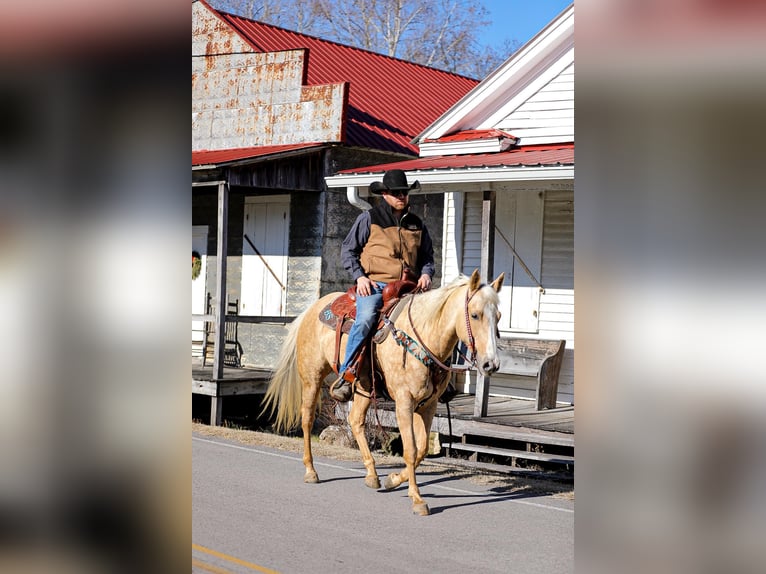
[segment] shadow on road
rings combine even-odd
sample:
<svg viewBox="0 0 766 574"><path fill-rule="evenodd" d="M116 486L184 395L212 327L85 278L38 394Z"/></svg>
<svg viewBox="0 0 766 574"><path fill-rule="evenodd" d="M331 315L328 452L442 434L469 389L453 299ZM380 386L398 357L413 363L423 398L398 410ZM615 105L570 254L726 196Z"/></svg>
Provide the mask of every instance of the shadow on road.
<svg viewBox="0 0 766 574"><path fill-rule="evenodd" d="M545 495L538 493L531 493L517 492L508 494L472 495L448 494L443 495L435 494L422 494L423 498L429 501L430 513L433 515L446 511L463 507L493 503L497 503L543 496ZM466 502L439 506L435 506L430 503L432 499L441 500L473 499L469 502Z"/></svg>
<svg viewBox="0 0 766 574"><path fill-rule="evenodd" d="M328 478L329 479L320 478L319 484L325 484L334 482L339 481L349 481L349 480L353 481L364 480L364 477L356 476L338 476L340 477Z"/></svg>
<svg viewBox="0 0 766 574"><path fill-rule="evenodd" d="M435 494L421 491L425 487L440 485L447 486L458 481L469 477L472 473L460 473L456 475L446 476L438 472L432 472L418 473L418 482L423 498L429 500L431 515L462 507L543 497L561 493L562 491L561 485L540 480L533 480L521 478L512 479L509 484L494 487L489 489L489 493L479 491L474 494L458 493ZM436 507L432 506L431 501L455 501L455 504L446 504ZM406 482L403 485L389 492L406 491Z"/></svg>

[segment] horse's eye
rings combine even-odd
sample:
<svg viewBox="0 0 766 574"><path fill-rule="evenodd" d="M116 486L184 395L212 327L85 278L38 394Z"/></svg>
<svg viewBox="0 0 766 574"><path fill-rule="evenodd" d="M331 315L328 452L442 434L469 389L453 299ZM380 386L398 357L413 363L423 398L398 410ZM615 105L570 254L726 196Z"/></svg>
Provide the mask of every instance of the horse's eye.
<svg viewBox="0 0 766 574"><path fill-rule="evenodd" d="M472 313L471 316L472 319L477 320L479 319L479 317L477 313Z"/></svg>

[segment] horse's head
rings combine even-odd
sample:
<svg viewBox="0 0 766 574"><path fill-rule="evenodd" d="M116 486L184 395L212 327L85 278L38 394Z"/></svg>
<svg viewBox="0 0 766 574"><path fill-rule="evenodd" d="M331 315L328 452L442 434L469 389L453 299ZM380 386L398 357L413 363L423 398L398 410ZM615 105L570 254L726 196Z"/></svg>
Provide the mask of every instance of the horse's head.
<svg viewBox="0 0 766 574"><path fill-rule="evenodd" d="M503 272L489 285L481 285L479 271L475 270L468 281L465 306L465 319L464 324L458 326L457 332L460 339L474 356L477 368L481 374L488 376L497 371L500 365L497 349L498 330L497 325L500 317L498 292L500 291L504 278Z"/></svg>

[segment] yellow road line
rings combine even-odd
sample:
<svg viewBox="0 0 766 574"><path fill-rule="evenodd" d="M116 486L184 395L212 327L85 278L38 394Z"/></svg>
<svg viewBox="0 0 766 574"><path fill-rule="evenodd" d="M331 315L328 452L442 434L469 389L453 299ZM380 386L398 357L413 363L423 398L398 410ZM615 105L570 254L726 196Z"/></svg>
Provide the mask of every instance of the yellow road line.
<svg viewBox="0 0 766 574"><path fill-rule="evenodd" d="M266 568L253 563L242 560L196 544L192 544L192 549L202 552L245 567L267 574L279 574L277 571Z"/></svg>
<svg viewBox="0 0 766 574"><path fill-rule="evenodd" d="M216 574L232 574L231 571L211 565L205 563L199 560L192 559L192 565L207 571L212 572Z"/></svg>

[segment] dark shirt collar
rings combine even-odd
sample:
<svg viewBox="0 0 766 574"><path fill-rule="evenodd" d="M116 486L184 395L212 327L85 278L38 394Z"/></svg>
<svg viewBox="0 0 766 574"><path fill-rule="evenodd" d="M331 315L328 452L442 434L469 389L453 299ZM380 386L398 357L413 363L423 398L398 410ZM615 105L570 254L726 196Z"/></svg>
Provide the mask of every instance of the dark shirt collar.
<svg viewBox="0 0 766 574"><path fill-rule="evenodd" d="M410 213L410 208L409 203L406 207L404 211L400 217L395 216L393 208L383 199L379 205L382 210L388 217L392 221L396 222L397 224L405 217Z"/></svg>

